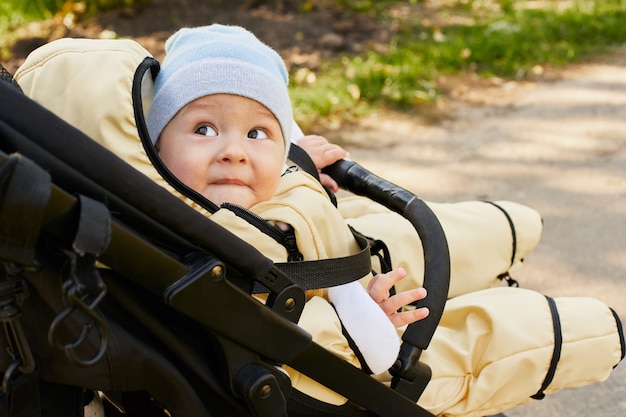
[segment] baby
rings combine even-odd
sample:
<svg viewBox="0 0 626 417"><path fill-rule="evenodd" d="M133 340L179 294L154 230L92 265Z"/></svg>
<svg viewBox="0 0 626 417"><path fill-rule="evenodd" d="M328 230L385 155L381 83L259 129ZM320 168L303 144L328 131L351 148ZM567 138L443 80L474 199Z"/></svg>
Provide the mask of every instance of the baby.
<svg viewBox="0 0 626 417"><path fill-rule="evenodd" d="M147 117L147 124L151 138L161 160L176 178L217 205L230 203L259 214L280 228L297 225L288 218L309 211L320 212L313 200L318 195L319 185L307 186L295 184L290 197L275 199L281 183L287 177L307 181L304 173L287 171L285 164L290 143L293 119L287 87L288 77L283 61L278 54L242 27L213 25L208 27L179 30L166 44L167 55L156 81L154 98ZM404 270L398 269L385 274L379 274L368 284L367 293L357 281L308 294L322 295L332 302L342 323L358 347L370 371L379 373L389 368L398 356L399 342L395 329L428 316L428 308L400 311L401 307L426 297L424 288L417 288L391 295L393 285L406 276ZM343 240L349 229L328 198L318 203L325 206L325 215L318 218L308 215L310 227L325 229L332 217L340 226ZM268 213L266 208L274 202L294 213ZM321 245L336 245L337 231ZM298 239L298 245L302 250L309 242Z"/></svg>

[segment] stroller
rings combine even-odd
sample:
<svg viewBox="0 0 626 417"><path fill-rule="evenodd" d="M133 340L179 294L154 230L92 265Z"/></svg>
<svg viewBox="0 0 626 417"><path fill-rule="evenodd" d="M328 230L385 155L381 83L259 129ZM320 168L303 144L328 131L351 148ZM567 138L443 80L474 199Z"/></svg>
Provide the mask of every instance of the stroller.
<svg viewBox="0 0 626 417"><path fill-rule="evenodd" d="M30 55L35 65L17 71L18 86L7 73L0 87L0 259L4 267L0 287L3 354L0 359L3 376L2 416L80 416L103 396L105 415L150 416L433 416L415 403L432 395L452 403L468 391L451 391L425 363L438 354L448 361L448 345L478 352L475 334L489 340L490 325L463 341L439 337L453 321L466 329L467 304L491 309L487 319L497 325L498 340L517 351L525 342L546 347L534 362L533 384L521 384L523 397L542 398L554 378L575 375L554 389L576 382L578 368L583 378L603 379L624 354L623 334L617 316L601 302L559 300L568 319L560 321L556 301L530 290L499 288L482 292L456 286L469 284L484 289L534 247L540 235L540 217L533 211L476 202L480 209L471 213L485 225L484 209L497 214L497 233L490 235L484 226L477 235L490 249L469 242L467 234L455 237L456 225L409 192L370 173L354 162L341 161L327 171L346 189L392 214L411 238L421 240L424 274L412 272L411 277L423 277L429 296L417 305L430 309L429 318L410 325L403 335L399 355L385 383L329 352L296 322L306 315L304 290L330 287L359 279L376 268L376 253L386 260L386 248L375 237L395 238L399 229L365 219L357 228L375 238L359 238L361 252L344 258L276 263L217 222L219 211L207 217L211 203L187 196L186 189L161 166L147 134L143 113L160 65L145 50L129 40L103 41L88 46L97 59L85 50L84 40L73 40ZM562 348L570 363L592 351L587 342L592 339L607 355L594 355L598 363L588 368L567 366L557 369ZM336 405L300 389L303 378L348 401ZM458 280L458 259L475 264L488 281ZM416 259L415 246L386 241L392 254L408 247L410 259ZM458 247L469 247L487 256L459 258ZM102 146L114 135L131 139L125 146ZM308 172L306 155L290 154L290 159ZM521 211L533 218L516 231L514 226ZM534 314L533 319L509 322L525 309ZM51 84L60 70L73 82ZM507 379L515 379L516 366L497 373ZM450 365L468 357L463 351L450 358ZM287 375L290 369L305 377L296 380ZM259 302L256 293L269 294L266 303ZM110 117L110 110L121 109L122 117ZM482 296L491 297L497 303L481 302ZM483 386L489 390L494 384L488 377ZM501 410L500 404L480 410ZM476 232L475 223L463 232ZM70 96L81 99L68 106ZM75 57L85 59L77 67ZM118 80L109 85L107 76Z"/></svg>
<svg viewBox="0 0 626 417"><path fill-rule="evenodd" d="M408 218L422 238L425 270L424 283L430 296L422 303L430 309L430 318L413 324L406 331L390 388L320 347L296 324L304 304L304 290L321 285L295 265L276 265L252 247L178 199L75 128L22 94L6 71L0 87L0 241L3 270L0 282L4 353L0 358L3 376L2 416L80 416L94 392L106 393L106 415L177 416L297 416L330 415L355 416L433 416L415 403L429 380L429 368L418 361L422 350L427 348L443 310L448 291L450 268L446 238L435 215L418 197L345 160L327 171L347 190L367 196ZM284 363L349 399L347 404L338 408L291 393L289 378L279 368ZM158 62L148 57L138 65L132 88L138 128L143 130L141 95L142 81L158 73ZM259 303L251 295L259 285L270 295L266 304Z"/></svg>

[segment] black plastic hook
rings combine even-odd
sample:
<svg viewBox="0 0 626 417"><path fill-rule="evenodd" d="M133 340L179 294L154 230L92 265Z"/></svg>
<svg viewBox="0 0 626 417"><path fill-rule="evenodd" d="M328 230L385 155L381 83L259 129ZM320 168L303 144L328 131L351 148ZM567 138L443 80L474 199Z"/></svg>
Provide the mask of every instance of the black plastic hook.
<svg viewBox="0 0 626 417"><path fill-rule="evenodd" d="M101 359L105 352L109 339L109 330L105 320L94 310L97 306L106 295L106 291L103 287L90 303L86 302L87 297L79 295L76 287L71 281L65 283L64 288L67 299L67 305L55 318L51 324L48 333L48 342L52 345L64 351L69 360L78 365L83 366L91 366ZM85 324L77 338L73 342L65 343L58 342L57 335L60 324L76 311L79 311L87 316L91 322ZM97 329L100 335L100 343L97 352L90 358L85 359L80 357L77 353L78 347L84 343L94 325Z"/></svg>

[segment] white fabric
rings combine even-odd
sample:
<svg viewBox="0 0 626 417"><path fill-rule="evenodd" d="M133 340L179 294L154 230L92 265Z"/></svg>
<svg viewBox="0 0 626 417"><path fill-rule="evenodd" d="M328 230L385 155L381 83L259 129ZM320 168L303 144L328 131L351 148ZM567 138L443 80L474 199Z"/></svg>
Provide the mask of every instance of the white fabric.
<svg viewBox="0 0 626 417"><path fill-rule="evenodd" d="M395 328L389 319L382 310L373 300L357 280L350 283L329 288L328 293L330 301L334 306L343 325L357 346L369 368L375 375L388 370L397 358L400 346L400 341Z"/></svg>
<svg viewBox="0 0 626 417"><path fill-rule="evenodd" d="M301 138L305 136L303 132L299 126L294 120L292 124L291 135L291 142L293 143L297 143Z"/></svg>

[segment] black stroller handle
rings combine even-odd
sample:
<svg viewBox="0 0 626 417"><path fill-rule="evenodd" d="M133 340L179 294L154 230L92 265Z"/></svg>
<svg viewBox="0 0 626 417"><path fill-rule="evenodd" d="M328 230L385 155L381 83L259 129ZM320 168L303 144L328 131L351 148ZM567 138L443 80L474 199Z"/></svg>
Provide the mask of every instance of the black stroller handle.
<svg viewBox="0 0 626 417"><path fill-rule="evenodd" d="M450 275L450 262L449 251L445 234L437 218L430 208L420 199L410 192L377 176L354 161L346 160L341 160L323 169L323 172L331 176L343 188L355 194L366 196L408 219L412 224L421 238L423 248L424 264L424 285L428 294L426 298L417 302L417 307L428 307L430 311L429 317L409 325L403 336L403 341L423 350L427 348L441 318L448 294Z"/></svg>

